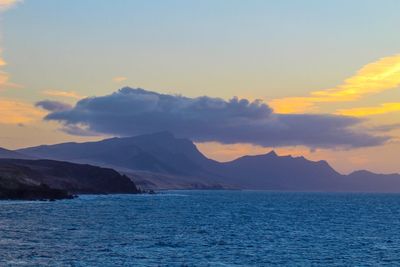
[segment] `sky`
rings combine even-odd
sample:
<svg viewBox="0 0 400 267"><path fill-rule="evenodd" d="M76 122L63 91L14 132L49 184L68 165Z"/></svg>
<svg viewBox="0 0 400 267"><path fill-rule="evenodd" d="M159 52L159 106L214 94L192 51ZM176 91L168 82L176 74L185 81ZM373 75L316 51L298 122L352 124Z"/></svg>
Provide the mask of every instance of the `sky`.
<svg viewBox="0 0 400 267"><path fill-rule="evenodd" d="M155 131L169 130L178 136L191 138L207 156L224 162L246 154L261 154L274 149L281 155L303 155L312 160L326 159L333 167L345 174L359 168L384 173L400 172L398 157L400 150L400 37L398 33L400 0L336 0L330 1L308 0L253 1L225 0L186 1L182 0L19 0L0 0L0 147L12 149L35 145L74 141L80 142L116 136L126 136Z"/></svg>

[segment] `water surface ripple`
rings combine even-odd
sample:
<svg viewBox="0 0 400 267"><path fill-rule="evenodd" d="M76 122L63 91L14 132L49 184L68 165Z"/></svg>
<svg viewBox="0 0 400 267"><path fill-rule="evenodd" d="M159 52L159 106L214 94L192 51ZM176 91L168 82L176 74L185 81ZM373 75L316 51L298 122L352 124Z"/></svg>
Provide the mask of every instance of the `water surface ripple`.
<svg viewBox="0 0 400 267"><path fill-rule="evenodd" d="M349 194L287 193L244 191L175 191L154 195L128 195L82 196L74 200L51 202L30 202L6 201L0 202L0 266L267 266L271 265L320 266L338 265L355 266L400 265L400 194Z"/></svg>

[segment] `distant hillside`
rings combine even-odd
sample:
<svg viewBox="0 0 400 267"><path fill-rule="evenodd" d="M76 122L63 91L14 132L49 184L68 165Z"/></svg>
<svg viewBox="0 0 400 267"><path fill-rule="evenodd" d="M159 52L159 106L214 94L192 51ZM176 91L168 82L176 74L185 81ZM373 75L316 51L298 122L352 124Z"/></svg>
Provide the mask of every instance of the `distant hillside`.
<svg viewBox="0 0 400 267"><path fill-rule="evenodd" d="M215 171L224 176L230 178L231 183L240 187L250 189L288 190L298 190L313 191L318 190L329 191L333 189L337 186L337 180L341 175L334 170L326 161L313 162L301 157L294 158L290 156L279 156L273 151L265 155L249 156L245 156L229 162L219 164Z"/></svg>
<svg viewBox="0 0 400 267"><path fill-rule="evenodd" d="M146 188L161 189L184 189L229 188L267 190L314 191L356 191L379 192L400 192L400 174L386 175L376 174L364 171L356 172L350 175L342 175L334 170L326 161L311 161L302 157L280 156L273 152L264 155L250 156L245 156L229 162L222 163L206 158L189 139L177 138L167 132L158 133L126 138L112 138L97 142L79 143L69 143L47 146L41 146L17 150L18 153L34 157L87 163L115 168L131 176L135 182Z"/></svg>
<svg viewBox="0 0 400 267"><path fill-rule="evenodd" d="M25 155L22 154L17 152L5 149L0 147L0 159L5 158L23 159L32 159L32 157Z"/></svg>
<svg viewBox="0 0 400 267"><path fill-rule="evenodd" d="M133 182L128 178L111 169L102 168L88 165L84 165L50 160L31 160L9 159L0 159L0 198L18 198L18 194L22 198L46 198L54 193L66 196L73 194L97 194L120 193L138 193L139 191Z"/></svg>
<svg viewBox="0 0 400 267"><path fill-rule="evenodd" d="M230 162L222 163L218 165L215 171L224 177L223 179L228 179L232 185L240 188L247 189L279 190L286 191L313 191L336 192L400 192L400 174L377 174L366 171L358 171L348 175L343 175L334 170L326 161L312 161L308 160L303 157L279 156L273 151L265 155L249 156L245 156Z"/></svg>

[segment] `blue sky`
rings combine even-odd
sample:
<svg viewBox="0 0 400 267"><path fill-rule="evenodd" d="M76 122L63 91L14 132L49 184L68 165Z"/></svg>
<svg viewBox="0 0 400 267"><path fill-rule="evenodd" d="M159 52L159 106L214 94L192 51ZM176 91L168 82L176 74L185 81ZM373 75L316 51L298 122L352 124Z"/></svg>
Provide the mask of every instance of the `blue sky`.
<svg viewBox="0 0 400 267"><path fill-rule="evenodd" d="M4 43L9 72L13 74L14 80L29 83L33 91L51 87L77 90L89 95L93 92L102 94L115 89L111 82L112 76L124 76L129 78L128 84L163 91L171 91L192 96L204 94L226 97L241 93L245 90L253 97L272 98L305 93L311 90L333 86L341 81L363 65L380 57L397 53L400 42L400 35L395 33L400 23L400 2L396 1L189 1L122 1L89 0L81 1L26 0L16 8L5 14Z"/></svg>

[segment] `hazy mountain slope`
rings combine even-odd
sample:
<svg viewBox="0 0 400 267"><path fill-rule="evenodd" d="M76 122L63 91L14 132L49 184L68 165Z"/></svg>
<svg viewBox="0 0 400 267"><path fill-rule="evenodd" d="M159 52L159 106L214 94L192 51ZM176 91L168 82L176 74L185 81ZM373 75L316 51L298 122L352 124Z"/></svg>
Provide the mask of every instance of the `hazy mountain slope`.
<svg viewBox="0 0 400 267"><path fill-rule="evenodd" d="M121 172L132 178L136 185L143 189L162 190L204 189L226 189L235 188L227 184L223 182L216 182L213 178L207 177L200 177L173 175L142 171L124 171Z"/></svg>
<svg viewBox="0 0 400 267"><path fill-rule="evenodd" d="M350 191L373 192L400 192L400 174L378 174L363 170L354 172L349 175L345 176L346 186Z"/></svg>
<svg viewBox="0 0 400 267"><path fill-rule="evenodd" d="M25 155L24 154L9 150L5 149L0 147L0 159L5 158L23 159L31 159L32 157Z"/></svg>
<svg viewBox="0 0 400 267"><path fill-rule="evenodd" d="M186 139L178 139L174 137L168 132L153 134L127 138L112 138L97 142L77 143L67 143L55 145L34 147L18 150L18 152L39 158L53 159L104 164L134 170L139 170L170 174L193 175L194 173L201 174L203 170L198 162L207 160L197 149L192 142Z"/></svg>

